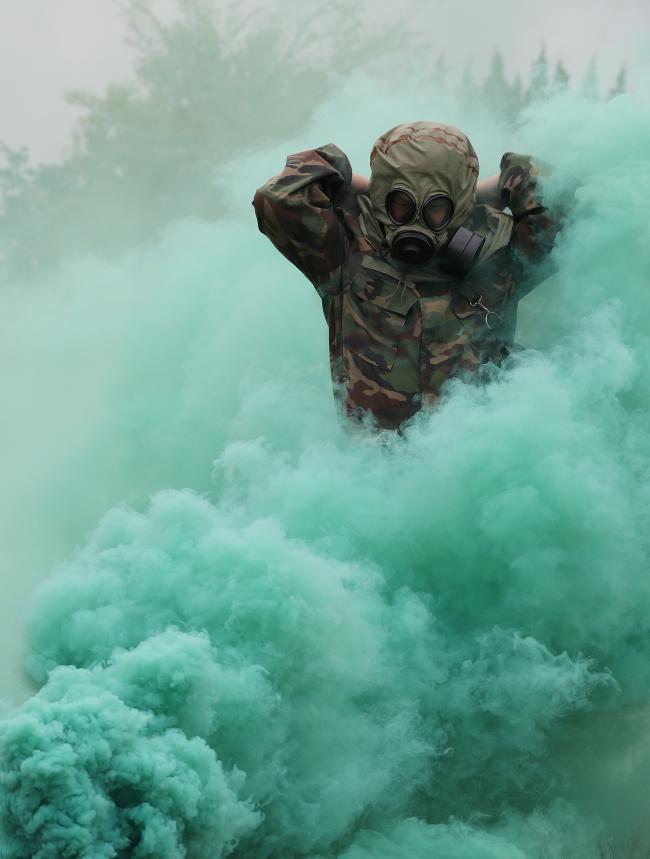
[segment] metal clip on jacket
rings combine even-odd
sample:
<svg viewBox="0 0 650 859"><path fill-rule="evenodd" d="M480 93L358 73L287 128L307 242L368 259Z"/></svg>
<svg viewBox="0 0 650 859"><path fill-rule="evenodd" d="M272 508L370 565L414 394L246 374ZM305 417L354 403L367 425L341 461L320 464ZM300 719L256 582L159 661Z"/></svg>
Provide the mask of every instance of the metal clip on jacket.
<svg viewBox="0 0 650 859"><path fill-rule="evenodd" d="M496 333L497 329L490 321L490 317L496 318L498 327L502 322L502 316L489 308L484 304L482 295L479 295L469 300L470 307L479 307L485 314L485 324L489 330Z"/></svg>

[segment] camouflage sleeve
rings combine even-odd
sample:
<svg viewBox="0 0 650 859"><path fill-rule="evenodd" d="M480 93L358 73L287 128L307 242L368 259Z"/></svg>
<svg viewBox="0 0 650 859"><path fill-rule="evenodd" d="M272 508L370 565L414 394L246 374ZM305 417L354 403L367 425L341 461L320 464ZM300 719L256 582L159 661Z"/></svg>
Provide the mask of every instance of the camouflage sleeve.
<svg viewBox="0 0 650 859"><path fill-rule="evenodd" d="M345 196L351 183L352 171L348 157L333 143L321 147L290 155L282 172L268 180L256 193L253 202L260 231L267 236L284 256L306 275L322 297L339 291L340 267L347 251L345 231L335 209Z"/></svg>
<svg viewBox="0 0 650 859"><path fill-rule="evenodd" d="M551 249L559 226L559 220L544 206L537 179L544 173L544 166L530 156L508 152L503 155L500 166L499 189L502 203L512 211L514 222L511 244L532 261L538 261Z"/></svg>

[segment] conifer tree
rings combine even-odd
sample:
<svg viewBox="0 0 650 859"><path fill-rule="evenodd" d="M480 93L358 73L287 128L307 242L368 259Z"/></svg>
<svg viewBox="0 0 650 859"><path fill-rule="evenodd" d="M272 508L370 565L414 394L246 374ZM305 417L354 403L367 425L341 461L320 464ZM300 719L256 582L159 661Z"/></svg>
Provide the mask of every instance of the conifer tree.
<svg viewBox="0 0 650 859"><path fill-rule="evenodd" d="M561 59L557 61L555 68L552 88L554 92L565 92L569 87L569 75Z"/></svg>
<svg viewBox="0 0 650 859"><path fill-rule="evenodd" d="M511 110L511 92L504 73L504 62L503 57L499 51L495 50L492 57L488 73L483 84L482 91L483 98L489 110L493 111L505 117L509 115Z"/></svg>
<svg viewBox="0 0 650 859"><path fill-rule="evenodd" d="M457 98L463 106L470 110L475 108L479 101L479 88L474 77L471 60L468 60L465 67L460 83L457 90Z"/></svg>
<svg viewBox="0 0 650 859"><path fill-rule="evenodd" d="M627 70L624 64L620 69L615 82L608 94L608 100L620 95L627 93Z"/></svg>
<svg viewBox="0 0 650 859"><path fill-rule="evenodd" d="M548 96L549 90L549 75L545 44L543 44L539 55L532 66L530 83L526 95L526 102L531 103L542 100Z"/></svg>
<svg viewBox="0 0 650 859"><path fill-rule="evenodd" d="M592 57L586 70L582 86L582 95L586 98L596 100L598 99L598 92L597 69L595 57Z"/></svg>
<svg viewBox="0 0 650 859"><path fill-rule="evenodd" d="M433 81L437 91L444 91L448 72L448 67L446 58L444 54L440 54L437 59L436 62L433 75Z"/></svg>
<svg viewBox="0 0 650 859"><path fill-rule="evenodd" d="M525 100L521 76L518 74L515 78L511 87L512 119L516 118L520 111L523 109Z"/></svg>

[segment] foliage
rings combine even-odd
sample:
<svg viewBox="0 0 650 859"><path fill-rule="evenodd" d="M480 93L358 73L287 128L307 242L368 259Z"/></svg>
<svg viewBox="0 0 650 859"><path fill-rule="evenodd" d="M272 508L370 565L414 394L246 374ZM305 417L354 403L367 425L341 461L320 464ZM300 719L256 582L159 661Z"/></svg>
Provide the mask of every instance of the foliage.
<svg viewBox="0 0 650 859"><path fill-rule="evenodd" d="M53 266L63 253L88 252L110 254L140 244L172 220L189 216L212 220L224 215L218 177L223 162L249 148L291 135L306 124L313 110L340 80L355 68L371 69L377 76L394 74L427 54L409 34L410 53L396 58L390 46L406 40L393 28L382 36L368 35L361 12L341 2L281 16L265 13L227 15L215 0L178 0L178 15L170 22L156 15L149 0L127 0L127 38L135 57L133 80L110 86L102 96L78 90L67 95L67 101L81 110L71 150L61 163L32 166L26 150L0 146L0 277L9 278L19 271L22 277ZM503 122L514 123L524 106L569 86L569 76L559 61L551 84L545 49L541 49L525 88L520 78L508 82L503 56L495 51L483 83L477 83L469 65L458 85L449 74L444 56L438 55L427 73L437 91L455 88L458 99L470 109L482 103ZM595 61L584 84L584 91L595 98ZM619 75L609 97L625 91L625 69Z"/></svg>
<svg viewBox="0 0 650 859"><path fill-rule="evenodd" d="M109 253L142 241L170 220L190 215L212 219L223 213L216 178L219 165L244 149L290 133L302 126L333 84L333 76L324 75L318 64L323 52L308 49L322 42L331 46L330 64L344 75L370 48L359 43L361 29L354 13L335 3L310 17L298 15L292 29L259 19L253 31L246 32L244 15L223 23L213 0L179 0L178 16L169 24L158 18L145 0L132 0L127 9L128 38L136 57L133 82L111 86L101 97L80 91L69 93L66 100L84 113L77 127L72 151L61 164L30 168L24 151L3 150L5 164L0 175L0 250L10 271L30 271L51 265L62 252L90 250Z"/></svg>

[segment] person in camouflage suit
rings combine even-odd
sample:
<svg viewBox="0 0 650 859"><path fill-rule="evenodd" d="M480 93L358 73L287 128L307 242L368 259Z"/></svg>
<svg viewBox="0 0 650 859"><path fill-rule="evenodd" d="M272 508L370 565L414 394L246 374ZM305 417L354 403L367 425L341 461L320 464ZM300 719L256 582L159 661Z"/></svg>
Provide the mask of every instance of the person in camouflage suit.
<svg viewBox="0 0 650 859"><path fill-rule="evenodd" d="M335 394L341 394L348 415L363 420L369 418L383 429L398 429L424 406L435 405L448 378L475 373L488 362L500 363L513 347L518 301L532 286L523 279L525 262L538 260L550 249L558 224L541 202L538 183L541 168L530 156L505 153L499 174L480 184L477 195L478 159L469 139L457 128L425 121L396 126L377 140L370 156L371 180L353 174L347 157L334 143L288 156L284 170L257 190L253 202L260 231L311 281L320 296L329 328L330 361Z"/></svg>

